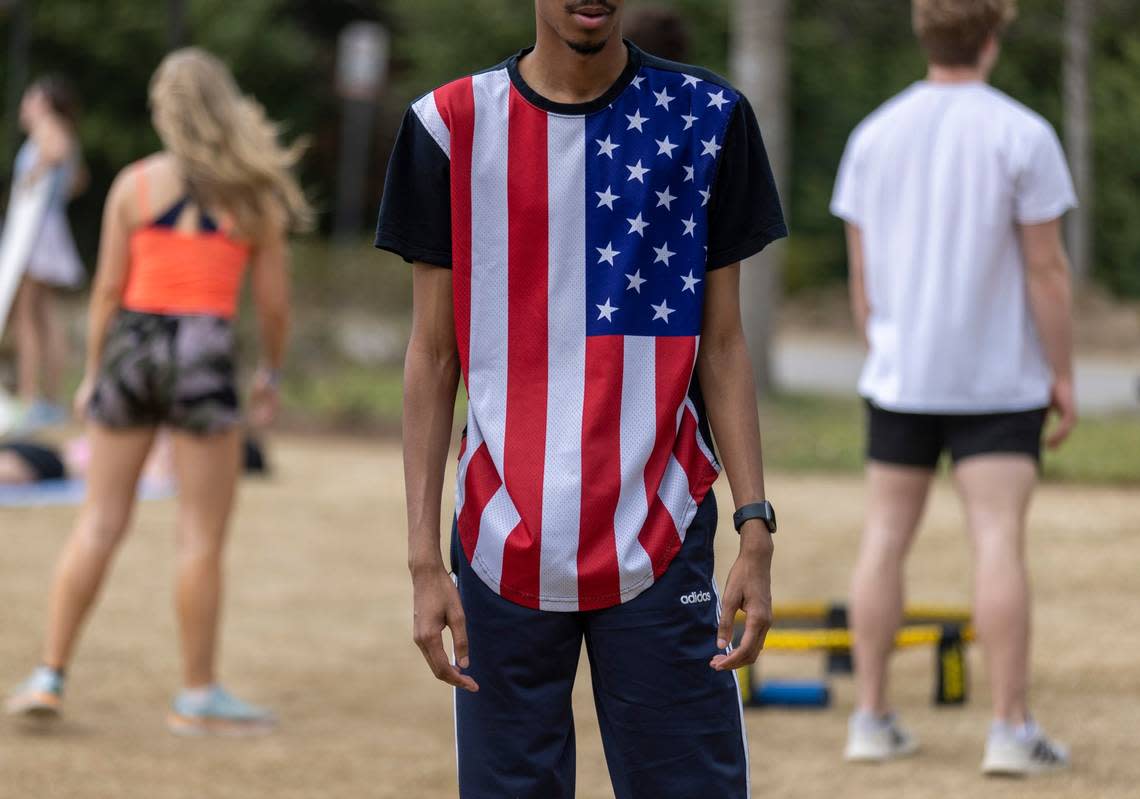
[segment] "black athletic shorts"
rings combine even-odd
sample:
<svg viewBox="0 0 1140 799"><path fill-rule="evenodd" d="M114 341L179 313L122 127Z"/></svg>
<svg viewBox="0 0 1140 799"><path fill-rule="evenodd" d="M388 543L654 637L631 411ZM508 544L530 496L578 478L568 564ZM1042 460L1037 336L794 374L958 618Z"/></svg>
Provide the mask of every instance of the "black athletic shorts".
<svg viewBox="0 0 1140 799"><path fill-rule="evenodd" d="M11 452L22 460L34 474L37 481L64 479L66 475L66 469L57 451L51 448L30 442L18 441L0 443L0 452Z"/></svg>
<svg viewBox="0 0 1140 799"><path fill-rule="evenodd" d="M943 451L948 451L954 464L971 456L989 454L1024 454L1039 463L1041 437L1047 412L1045 408L1025 411L981 414L932 414L897 412L881 408L867 401L868 430L867 459L888 464L935 468Z"/></svg>

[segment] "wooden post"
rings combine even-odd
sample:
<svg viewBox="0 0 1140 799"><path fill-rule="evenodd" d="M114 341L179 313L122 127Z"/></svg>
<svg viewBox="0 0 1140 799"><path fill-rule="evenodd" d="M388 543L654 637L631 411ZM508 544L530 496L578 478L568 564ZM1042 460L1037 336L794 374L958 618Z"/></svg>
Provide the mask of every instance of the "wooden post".
<svg viewBox="0 0 1140 799"><path fill-rule="evenodd" d="M168 50L174 50L186 44L186 13L185 0L167 0L167 44Z"/></svg>
<svg viewBox="0 0 1140 799"><path fill-rule="evenodd" d="M1066 234L1067 246L1074 269L1075 280L1079 283L1087 279L1091 271L1094 254L1091 233L1092 206L1094 194L1094 181L1091 152L1091 100L1089 90L1090 28L1094 14L1094 0L1065 0L1064 62L1063 66L1064 130L1065 145L1080 206L1070 213L1066 221Z"/></svg>
<svg viewBox="0 0 1140 799"><path fill-rule="evenodd" d="M5 171L11 167L15 156L15 150L19 137L19 104L28 79L30 52L30 15L26 0L9 0L0 3L0 8L7 7L9 36L8 47L7 81L5 101L5 123L3 127L3 167Z"/></svg>
<svg viewBox="0 0 1140 799"><path fill-rule="evenodd" d="M735 84L749 99L759 120L768 154L786 211L788 166L787 55L788 0L733 0L730 65ZM782 265L787 244L777 241L742 265L741 287L743 322L759 394L769 393L775 385L771 356L776 314L779 302Z"/></svg>

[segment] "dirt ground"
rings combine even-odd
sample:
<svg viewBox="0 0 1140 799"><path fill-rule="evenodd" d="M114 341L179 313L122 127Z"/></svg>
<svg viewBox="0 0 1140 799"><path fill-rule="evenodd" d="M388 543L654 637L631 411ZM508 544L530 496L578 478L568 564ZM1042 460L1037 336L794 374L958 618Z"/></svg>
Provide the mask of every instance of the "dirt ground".
<svg viewBox="0 0 1140 799"><path fill-rule="evenodd" d="M390 444L293 437L276 442L276 478L246 483L234 531L223 664L225 681L244 696L276 707L284 721L279 735L251 741L174 739L164 731L161 719L179 676L170 595L173 504L161 501L143 506L72 669L66 721L48 733L0 722L0 798L8 799L172 799L186 797L418 797L455 797L451 695L430 676L409 638L410 598L405 566L399 451ZM898 707L925 743L921 757L884 767L852 767L839 760L853 694L848 679L833 681L834 706L822 712L747 710L755 797L1035 797L1140 797L1140 761L1134 741L1140 716L1140 524L1140 493L1135 489L1078 489L1049 485L1039 493L1032 516L1032 564L1037 594L1034 707L1040 719L1073 745L1076 767L1070 775L1027 783L983 780L977 772L988 717L982 663L971 653L973 700L963 709L931 707L933 655L913 649L898 656L892 676ZM772 474L769 489L781 512L775 579L777 601L836 598L844 595L862 511L858 479ZM73 517L73 509L0 510L0 687L12 686L33 664L40 639L49 570ZM968 600L969 564L957 503L944 483L938 491L909 569L912 601L959 603ZM577 696L579 797L610 797L585 670ZM819 656L761 656L766 674L811 677L821 672ZM721 524L719 573L727 571L735 539L729 525Z"/></svg>

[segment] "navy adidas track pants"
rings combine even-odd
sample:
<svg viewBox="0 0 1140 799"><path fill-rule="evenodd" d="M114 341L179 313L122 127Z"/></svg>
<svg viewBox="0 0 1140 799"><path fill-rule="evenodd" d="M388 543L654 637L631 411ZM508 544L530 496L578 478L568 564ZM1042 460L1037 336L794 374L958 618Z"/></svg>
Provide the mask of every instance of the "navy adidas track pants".
<svg viewBox="0 0 1140 799"><path fill-rule="evenodd" d="M713 543L717 518L715 500L710 492L696 514L679 553L655 585L624 604L597 611L571 613L533 610L495 595L470 568L454 534L452 546L453 565L467 621L470 661L468 672L480 686L480 692L456 691L456 722L459 787L461 799L568 799L575 794L575 746L571 694L584 640L589 658L596 708L615 799L744 799L749 795L747 748L738 691L733 674L713 671L707 664L716 652L718 600L713 583Z"/></svg>

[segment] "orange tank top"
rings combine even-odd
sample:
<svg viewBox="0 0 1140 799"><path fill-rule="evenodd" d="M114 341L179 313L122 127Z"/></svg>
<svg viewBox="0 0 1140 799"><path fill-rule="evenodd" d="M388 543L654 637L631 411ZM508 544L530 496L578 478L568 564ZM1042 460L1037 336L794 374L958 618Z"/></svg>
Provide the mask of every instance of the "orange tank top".
<svg viewBox="0 0 1140 799"><path fill-rule="evenodd" d="M129 244L129 269L122 305L125 309L138 312L172 315L210 315L230 319L235 316L245 268L251 249L249 245L226 234L201 208L199 231L189 232L177 230L178 219L191 199L185 196L166 212L131 233ZM136 173L140 208L143 220L149 218L145 165L140 164Z"/></svg>

